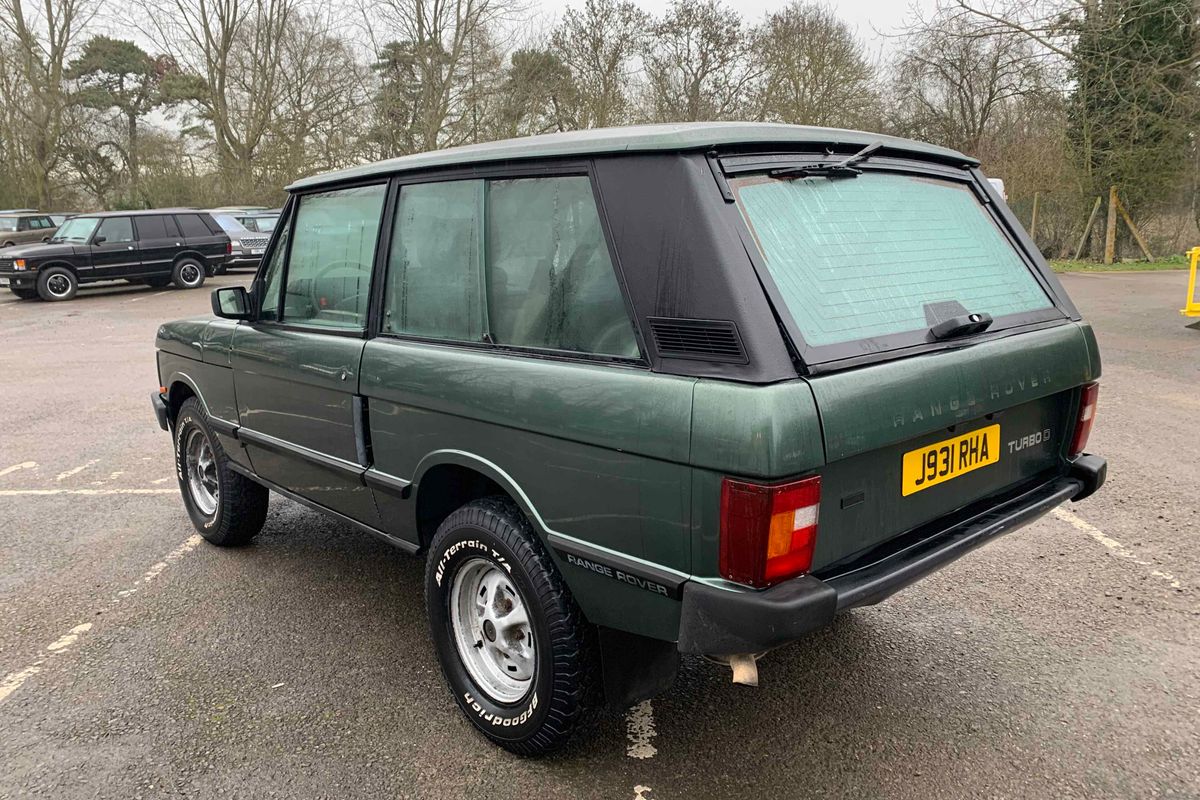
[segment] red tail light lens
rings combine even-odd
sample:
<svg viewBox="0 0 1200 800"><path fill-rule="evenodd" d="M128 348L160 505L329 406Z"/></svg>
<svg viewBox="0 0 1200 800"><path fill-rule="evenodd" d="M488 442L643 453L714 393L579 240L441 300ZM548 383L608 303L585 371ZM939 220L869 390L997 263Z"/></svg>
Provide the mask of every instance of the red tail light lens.
<svg viewBox="0 0 1200 800"><path fill-rule="evenodd" d="M226 253L228 255L232 255L233 251L232 243L231 242L227 242Z"/></svg>
<svg viewBox="0 0 1200 800"><path fill-rule="evenodd" d="M1069 450L1069 457L1073 458L1081 454L1086 447L1092 429L1096 414L1098 397L1099 383L1092 382L1082 386L1079 408L1074 431Z"/></svg>
<svg viewBox="0 0 1200 800"><path fill-rule="evenodd" d="M725 478L722 487L719 565L720 573L729 580L757 587L764 587L799 575L810 570L816 541L820 492L820 476L780 485L763 485Z"/></svg>

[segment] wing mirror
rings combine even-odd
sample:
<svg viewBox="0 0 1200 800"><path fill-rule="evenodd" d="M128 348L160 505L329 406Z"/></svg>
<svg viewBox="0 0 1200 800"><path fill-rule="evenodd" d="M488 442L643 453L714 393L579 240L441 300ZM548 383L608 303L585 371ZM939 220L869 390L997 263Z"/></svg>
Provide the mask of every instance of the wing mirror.
<svg viewBox="0 0 1200 800"><path fill-rule="evenodd" d="M103 244L108 238L102 235L97 235L93 240L93 245L98 245Z"/></svg>
<svg viewBox="0 0 1200 800"><path fill-rule="evenodd" d="M253 308L250 295L242 286L216 288L211 295L212 312L217 316L226 319L241 320L253 320Z"/></svg>

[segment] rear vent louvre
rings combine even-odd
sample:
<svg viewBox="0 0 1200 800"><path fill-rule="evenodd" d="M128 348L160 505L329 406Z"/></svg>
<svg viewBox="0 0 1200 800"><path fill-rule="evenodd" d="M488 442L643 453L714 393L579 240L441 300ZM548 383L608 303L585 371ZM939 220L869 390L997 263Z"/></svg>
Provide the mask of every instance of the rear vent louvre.
<svg viewBox="0 0 1200 800"><path fill-rule="evenodd" d="M744 363L748 361L737 327L732 321L651 317L648 321L656 349L661 357L713 361Z"/></svg>

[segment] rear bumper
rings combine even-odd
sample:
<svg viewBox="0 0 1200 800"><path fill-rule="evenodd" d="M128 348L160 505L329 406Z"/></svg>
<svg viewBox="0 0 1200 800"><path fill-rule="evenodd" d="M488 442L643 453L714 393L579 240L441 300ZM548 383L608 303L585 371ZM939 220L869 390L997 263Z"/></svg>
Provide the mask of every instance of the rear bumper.
<svg viewBox="0 0 1200 800"><path fill-rule="evenodd" d="M684 584L678 647L682 652L722 655L761 652L788 643L829 624L837 612L857 606L874 604L990 541L1027 524L1066 501L1083 499L1101 487L1106 477L1106 460L1088 454L1077 459L1068 473L946 527L924 532L916 539L905 537L885 551L869 553L835 574L821 577L806 575L761 591L730 589L692 581Z"/></svg>

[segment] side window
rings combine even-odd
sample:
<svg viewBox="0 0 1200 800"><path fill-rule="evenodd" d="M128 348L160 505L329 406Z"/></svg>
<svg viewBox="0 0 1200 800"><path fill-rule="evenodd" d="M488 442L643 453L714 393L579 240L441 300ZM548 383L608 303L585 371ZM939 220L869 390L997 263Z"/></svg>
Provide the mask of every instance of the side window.
<svg viewBox="0 0 1200 800"><path fill-rule="evenodd" d="M144 215L136 217L135 222L139 239L144 241L147 240L160 240L169 237L165 223L166 217L155 215Z"/></svg>
<svg viewBox="0 0 1200 800"><path fill-rule="evenodd" d="M407 186L401 190L389 263L382 330L438 338L626 357L639 356L636 338L612 267L588 177L575 176L510 180L445 182Z"/></svg>
<svg viewBox="0 0 1200 800"><path fill-rule="evenodd" d="M488 185L486 215L488 315L493 341L502 344L637 358L639 353L634 333L614 272L587 176L490 181Z"/></svg>
<svg viewBox="0 0 1200 800"><path fill-rule="evenodd" d="M481 342L485 330L482 304L481 239L482 182L473 180L411 185L402 188L396 213L385 297L385 308L382 330L438 338Z"/></svg>
<svg viewBox="0 0 1200 800"><path fill-rule="evenodd" d="M22 232L31 230L32 218L28 217L20 217L18 220L17 230Z"/></svg>
<svg viewBox="0 0 1200 800"><path fill-rule="evenodd" d="M213 235L209 228L204 223L197 214L178 214L176 219L183 236L188 238L199 237L205 237Z"/></svg>
<svg viewBox="0 0 1200 800"><path fill-rule="evenodd" d="M386 183L304 195L300 198L292 235L293 240L283 296L283 321L347 329L363 329L366 321L373 260L386 190Z"/></svg>
<svg viewBox="0 0 1200 800"><path fill-rule="evenodd" d="M260 313L260 319L279 320L279 303L284 264L287 255L290 238L290 226L285 224L267 265L263 280L265 288Z"/></svg>
<svg viewBox="0 0 1200 800"><path fill-rule="evenodd" d="M134 241L133 229L130 217L110 217L102 220L96 234L97 237L104 237L104 244L130 243Z"/></svg>

